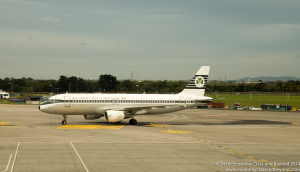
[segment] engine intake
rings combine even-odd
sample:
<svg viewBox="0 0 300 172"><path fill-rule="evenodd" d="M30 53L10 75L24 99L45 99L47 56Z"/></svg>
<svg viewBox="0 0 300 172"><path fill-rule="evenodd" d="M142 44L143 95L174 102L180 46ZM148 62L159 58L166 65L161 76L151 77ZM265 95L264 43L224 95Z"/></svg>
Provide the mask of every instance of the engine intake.
<svg viewBox="0 0 300 172"><path fill-rule="evenodd" d="M122 121L125 117L125 115L124 111L119 111L109 110L105 112L105 118L106 122L113 123Z"/></svg>

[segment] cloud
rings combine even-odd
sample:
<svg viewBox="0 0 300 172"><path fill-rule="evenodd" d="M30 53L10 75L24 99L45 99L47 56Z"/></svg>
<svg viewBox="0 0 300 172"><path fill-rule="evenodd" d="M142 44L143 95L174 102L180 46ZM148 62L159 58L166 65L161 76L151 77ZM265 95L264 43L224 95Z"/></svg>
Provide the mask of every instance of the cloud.
<svg viewBox="0 0 300 172"><path fill-rule="evenodd" d="M294 59L300 59L300 55L296 56L295 55Z"/></svg>
<svg viewBox="0 0 300 172"><path fill-rule="evenodd" d="M48 21L55 23L59 23L61 20L56 18L50 17L46 17L48 18L44 18L43 20Z"/></svg>
<svg viewBox="0 0 300 172"><path fill-rule="evenodd" d="M80 45L88 45L84 42L81 42Z"/></svg>
<svg viewBox="0 0 300 172"><path fill-rule="evenodd" d="M145 15L140 18L144 19L157 20L172 20L180 18L186 17L186 15L172 14L168 15Z"/></svg>
<svg viewBox="0 0 300 172"><path fill-rule="evenodd" d="M73 15L67 14L67 15L64 16L70 18L73 17L75 16Z"/></svg>
<svg viewBox="0 0 300 172"><path fill-rule="evenodd" d="M28 36L28 39L29 41L33 41L33 37L32 36Z"/></svg>

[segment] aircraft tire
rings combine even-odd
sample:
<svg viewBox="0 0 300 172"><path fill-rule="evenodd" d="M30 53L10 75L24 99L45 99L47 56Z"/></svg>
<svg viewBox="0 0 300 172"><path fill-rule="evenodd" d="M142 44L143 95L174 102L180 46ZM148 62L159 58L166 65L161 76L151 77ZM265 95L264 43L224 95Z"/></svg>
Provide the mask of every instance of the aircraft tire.
<svg viewBox="0 0 300 172"><path fill-rule="evenodd" d="M66 125L67 123L66 119L65 121L64 119L62 122L63 125Z"/></svg>
<svg viewBox="0 0 300 172"><path fill-rule="evenodd" d="M129 122L130 125L136 125L137 124L137 120L135 119L130 119Z"/></svg>

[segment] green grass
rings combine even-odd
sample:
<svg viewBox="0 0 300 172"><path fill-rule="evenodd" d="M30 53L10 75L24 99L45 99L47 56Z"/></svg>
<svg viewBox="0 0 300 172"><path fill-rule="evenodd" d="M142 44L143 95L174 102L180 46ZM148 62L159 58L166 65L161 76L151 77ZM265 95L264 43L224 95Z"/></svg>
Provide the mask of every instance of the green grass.
<svg viewBox="0 0 300 172"><path fill-rule="evenodd" d="M286 96L284 95L254 95L250 96L249 94L247 95L218 95L219 100L214 100L214 102L224 102L225 104L225 106L233 106L234 103L240 103L241 106L252 106L259 107L259 98L260 100L260 105L267 104L279 104L286 105ZM300 96L296 96L292 95L294 96L288 96L287 104L295 108L299 109L300 107ZM215 99L218 96L216 95L212 95L208 94L205 96L211 97ZM225 99L220 99L220 98L224 98Z"/></svg>
<svg viewBox="0 0 300 172"><path fill-rule="evenodd" d="M19 103L12 102L9 100L0 100L0 104L17 104Z"/></svg>

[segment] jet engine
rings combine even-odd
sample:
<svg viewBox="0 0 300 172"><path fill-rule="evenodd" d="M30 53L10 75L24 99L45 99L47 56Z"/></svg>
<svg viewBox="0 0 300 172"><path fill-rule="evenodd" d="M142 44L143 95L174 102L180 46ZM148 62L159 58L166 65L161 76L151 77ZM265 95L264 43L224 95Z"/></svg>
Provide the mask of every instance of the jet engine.
<svg viewBox="0 0 300 172"><path fill-rule="evenodd" d="M89 120L93 120L98 119L102 116L100 115L83 115L84 117L84 119Z"/></svg>
<svg viewBox="0 0 300 172"><path fill-rule="evenodd" d="M121 122L125 117L125 115L124 111L119 111L109 110L105 112L105 118L106 122L112 123Z"/></svg>

